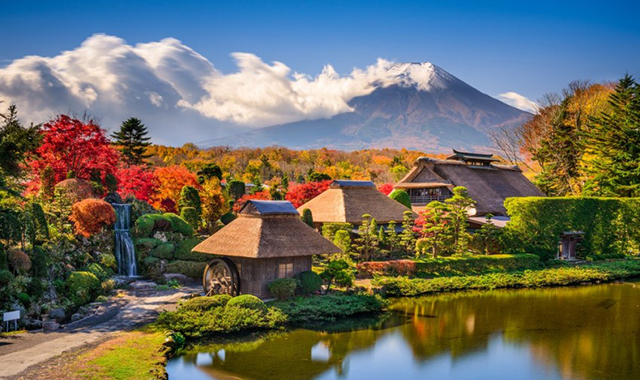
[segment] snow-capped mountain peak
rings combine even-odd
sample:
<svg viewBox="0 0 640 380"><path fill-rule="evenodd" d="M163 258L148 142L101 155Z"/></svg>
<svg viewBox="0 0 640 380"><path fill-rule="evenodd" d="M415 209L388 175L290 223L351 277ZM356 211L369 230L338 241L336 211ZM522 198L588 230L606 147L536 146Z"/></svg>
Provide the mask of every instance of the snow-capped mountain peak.
<svg viewBox="0 0 640 380"><path fill-rule="evenodd" d="M441 68L429 62L412 62L410 63L398 63L394 64L389 68L388 72L390 80L390 84L396 84L405 87L414 87L422 91L429 91L435 89L443 89L447 88L449 83L457 79Z"/></svg>

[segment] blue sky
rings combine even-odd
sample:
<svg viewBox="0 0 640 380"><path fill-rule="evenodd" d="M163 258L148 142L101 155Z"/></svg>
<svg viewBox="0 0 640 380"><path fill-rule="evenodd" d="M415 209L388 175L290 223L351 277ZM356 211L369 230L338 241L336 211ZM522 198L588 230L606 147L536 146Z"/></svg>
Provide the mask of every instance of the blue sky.
<svg viewBox="0 0 640 380"><path fill-rule="evenodd" d="M331 63L339 73L348 73L352 68L370 65L379 57L400 61L431 61L490 95L508 91L515 91L535 100L546 92L556 91L573 79L613 80L625 73L640 74L640 1L540 1L534 2L500 1L489 2L475 1L230 1L223 2L205 1L66 1L62 2L14 1L4 0L0 20L4 35L0 58L3 65L14 59L31 54L53 56L63 50L73 49L93 33L104 33L121 37L131 44L159 40L166 37L177 38L203 55L224 73L236 70L228 54L236 51L254 53L266 61L282 61L294 70L317 75L325 63Z"/></svg>

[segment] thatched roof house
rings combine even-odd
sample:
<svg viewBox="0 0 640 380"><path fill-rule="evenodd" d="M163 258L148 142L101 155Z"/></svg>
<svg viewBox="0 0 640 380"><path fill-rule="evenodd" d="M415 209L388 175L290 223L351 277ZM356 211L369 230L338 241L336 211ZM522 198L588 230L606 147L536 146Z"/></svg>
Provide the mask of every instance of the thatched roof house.
<svg viewBox="0 0 640 380"><path fill-rule="evenodd" d="M411 211L401 204L378 191L372 181L333 180L329 189L298 208L300 214L305 209L310 209L312 213L314 222L318 224L339 222L357 225L363 223L362 215L369 214L380 224L387 224L391 222L402 223L404 212Z"/></svg>
<svg viewBox="0 0 640 380"><path fill-rule="evenodd" d="M311 270L311 257L315 254L324 254L339 253L340 249L324 238L313 229L301 221L299 214L289 201L267 201L249 200L237 215L239 217L195 247L192 251L216 255L226 258L227 271L232 272L225 275L230 282L236 269L240 284L237 287L240 293L251 294L264 298L269 296L267 285L276 278L288 278L307 270ZM204 287L206 291L219 285L215 270L211 269L208 277L205 269ZM227 292L228 288L222 288L221 292Z"/></svg>
<svg viewBox="0 0 640 380"><path fill-rule="evenodd" d="M405 190L409 193L414 209L419 209L434 200L443 201L452 195L451 190L457 186L463 186L467 188L470 196L477 202L476 207L477 215L484 215L488 213L496 215L505 215L504 200L509 197L536 196L545 196L542 192L525 177L517 166L511 166L494 164L498 160L490 154L483 154L454 151L454 155L444 160L425 157L420 157L415 163L411 171L393 187Z"/></svg>

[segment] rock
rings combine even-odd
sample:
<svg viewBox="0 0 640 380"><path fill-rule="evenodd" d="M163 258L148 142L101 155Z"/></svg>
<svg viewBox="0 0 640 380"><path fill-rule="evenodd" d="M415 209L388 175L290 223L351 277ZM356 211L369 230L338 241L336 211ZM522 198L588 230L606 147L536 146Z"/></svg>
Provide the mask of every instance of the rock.
<svg viewBox="0 0 640 380"><path fill-rule="evenodd" d="M153 236L153 238L157 239L163 242L164 243L166 243L168 240L165 233L161 231L156 231Z"/></svg>
<svg viewBox="0 0 640 380"><path fill-rule="evenodd" d="M58 330L60 326L60 324L54 321L46 321L48 322L44 322L42 326L44 332L50 332Z"/></svg>
<svg viewBox="0 0 640 380"><path fill-rule="evenodd" d="M134 291L136 296L147 295L152 293L155 292L155 291L157 284L153 282L147 281L135 281L129 285L129 289L133 291Z"/></svg>
<svg viewBox="0 0 640 380"><path fill-rule="evenodd" d="M34 330L42 328L43 324L43 321L35 319L28 319L25 323L25 325L24 325L27 330Z"/></svg>
<svg viewBox="0 0 640 380"><path fill-rule="evenodd" d="M88 311L89 310L88 307L84 306L83 306L79 307L79 308L77 313L80 314L86 314ZM73 316L72 317L73 319Z"/></svg>
<svg viewBox="0 0 640 380"><path fill-rule="evenodd" d="M49 318L59 323L63 321L66 317L65 309L61 308L55 308L57 309L52 309L49 313Z"/></svg>
<svg viewBox="0 0 640 380"><path fill-rule="evenodd" d="M76 313L72 315L71 320L73 322L79 321L80 320L84 318L84 314Z"/></svg>
<svg viewBox="0 0 640 380"><path fill-rule="evenodd" d="M174 280L178 282L183 285L189 284L190 283L194 281L190 279L190 278L183 274L177 273L167 273L163 274L163 279L167 282Z"/></svg>
<svg viewBox="0 0 640 380"><path fill-rule="evenodd" d="M118 193L112 192L113 193L109 193L105 196L104 201L108 202L108 203L112 204L116 203L119 204L123 203L122 199Z"/></svg>

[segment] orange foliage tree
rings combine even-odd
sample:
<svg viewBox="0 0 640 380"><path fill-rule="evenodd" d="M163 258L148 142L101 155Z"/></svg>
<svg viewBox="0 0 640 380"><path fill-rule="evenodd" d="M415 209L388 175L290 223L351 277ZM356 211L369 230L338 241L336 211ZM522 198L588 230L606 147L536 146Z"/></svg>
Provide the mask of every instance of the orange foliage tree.
<svg viewBox="0 0 640 380"><path fill-rule="evenodd" d="M78 234L88 237L102 231L105 226L113 225L116 219L115 212L112 206L103 200L90 198L73 204L72 209L72 214L70 218L74 223Z"/></svg>
<svg viewBox="0 0 640 380"><path fill-rule="evenodd" d="M178 205L181 189L187 185L200 189L200 185L195 174L191 172L186 168L177 165L157 168L153 173L153 177L158 190L151 196L151 203L155 208L162 209L168 212L175 211L166 209L168 204Z"/></svg>

